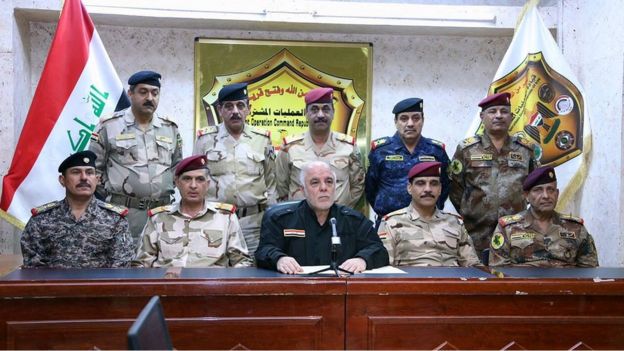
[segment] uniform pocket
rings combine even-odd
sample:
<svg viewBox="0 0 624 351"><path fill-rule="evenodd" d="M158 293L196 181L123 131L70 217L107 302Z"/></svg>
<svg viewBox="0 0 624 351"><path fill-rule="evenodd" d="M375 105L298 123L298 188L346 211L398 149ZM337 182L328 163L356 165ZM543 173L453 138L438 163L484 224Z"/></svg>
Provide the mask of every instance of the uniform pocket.
<svg viewBox="0 0 624 351"><path fill-rule="evenodd" d="M452 249L456 249L458 245L459 238L459 234L458 232L449 230L450 229L443 228L444 240L447 246L448 246Z"/></svg>
<svg viewBox="0 0 624 351"><path fill-rule="evenodd" d="M174 149L174 144L171 138L164 136L156 136L156 141L158 154L158 158L157 162L167 166L171 165L172 156Z"/></svg>
<svg viewBox="0 0 624 351"><path fill-rule="evenodd" d="M263 154L256 153L249 151L247 154L248 163L247 161L247 171L249 175L257 176L262 174L264 169L263 164L265 157Z"/></svg>
<svg viewBox="0 0 624 351"><path fill-rule="evenodd" d="M115 139L115 152L120 163L125 165L137 163L138 159L138 151L136 138L132 138L122 139Z"/></svg>
<svg viewBox="0 0 624 351"><path fill-rule="evenodd" d="M220 151L209 151L206 155L208 162L208 167L211 174L215 176L219 176L225 174L227 170L226 157L227 156L224 152Z"/></svg>
<svg viewBox="0 0 624 351"><path fill-rule="evenodd" d="M186 236L184 233L172 232L165 232L160 236L159 243L162 254L163 259L172 259L178 257L183 253L184 249Z"/></svg>

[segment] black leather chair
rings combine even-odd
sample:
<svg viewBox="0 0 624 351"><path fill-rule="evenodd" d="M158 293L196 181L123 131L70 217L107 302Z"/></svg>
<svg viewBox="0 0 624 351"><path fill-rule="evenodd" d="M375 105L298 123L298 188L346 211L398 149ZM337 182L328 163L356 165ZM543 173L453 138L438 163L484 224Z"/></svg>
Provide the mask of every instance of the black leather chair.
<svg viewBox="0 0 624 351"><path fill-rule="evenodd" d="M128 332L128 346L129 350L173 350L173 347L160 300L158 296L153 296L148 303L143 309L131 327Z"/></svg>

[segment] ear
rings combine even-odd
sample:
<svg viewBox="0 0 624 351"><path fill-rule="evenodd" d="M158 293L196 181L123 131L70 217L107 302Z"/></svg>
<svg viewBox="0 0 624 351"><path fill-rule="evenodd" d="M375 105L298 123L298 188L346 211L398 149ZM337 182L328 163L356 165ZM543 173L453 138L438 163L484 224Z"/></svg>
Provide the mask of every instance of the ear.
<svg viewBox="0 0 624 351"><path fill-rule="evenodd" d="M58 179L60 184L61 184L61 186L65 188L65 178L63 174L61 174Z"/></svg>

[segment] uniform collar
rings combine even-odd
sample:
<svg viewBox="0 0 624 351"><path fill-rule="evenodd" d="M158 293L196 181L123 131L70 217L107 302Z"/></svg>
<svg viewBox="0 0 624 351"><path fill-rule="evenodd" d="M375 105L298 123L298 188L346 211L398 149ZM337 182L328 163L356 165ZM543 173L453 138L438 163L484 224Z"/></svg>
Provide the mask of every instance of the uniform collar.
<svg viewBox="0 0 624 351"><path fill-rule="evenodd" d="M72 213L71 208L66 197L61 204L61 209L63 213L68 216L72 219L76 221L81 221L87 218L87 216L92 216L96 213L98 205L97 206L97 201L93 195L84 213L80 219L76 220Z"/></svg>
<svg viewBox="0 0 624 351"><path fill-rule="evenodd" d="M222 139L231 138L235 140L231 134L229 132L226 127L224 123L222 122L218 127L217 137L218 139ZM240 137L249 138L251 138L251 127L246 123L245 123Z"/></svg>
<svg viewBox="0 0 624 351"><path fill-rule="evenodd" d="M398 130L391 138L394 144L394 147L393 145L395 151L403 150L407 153L409 153L409 151L400 137ZM423 144L425 144L427 139L421 134L419 140L414 149L414 153L417 150L422 148Z"/></svg>
<svg viewBox="0 0 624 351"><path fill-rule="evenodd" d="M410 203L407 212L411 220L414 221L418 220L430 222L428 221L434 221L439 219L442 215L442 213L436 208L432 217L430 220L426 220L420 216L419 212L415 209L411 202Z"/></svg>
<svg viewBox="0 0 624 351"><path fill-rule="evenodd" d="M131 107L130 107L128 108L127 108L123 118L127 126L135 125L136 123L136 118L133 113ZM151 126L157 127L161 127L162 124L156 112L155 111L149 124Z"/></svg>
<svg viewBox="0 0 624 351"><path fill-rule="evenodd" d="M323 151L327 149L331 150L335 150L336 140L336 136L334 132L332 131L331 130L327 140L323 146L321 147L320 151ZM316 148L316 146L313 140L312 141L311 133L308 131L304 133L304 145L306 150L313 149L311 148Z"/></svg>
<svg viewBox="0 0 624 351"><path fill-rule="evenodd" d="M486 149L489 149L496 150L496 149L487 133L484 132L481 136L481 142L482 146ZM511 142L511 138L508 134L505 141L501 149L501 153L505 150L509 148L510 148Z"/></svg>
<svg viewBox="0 0 624 351"><path fill-rule="evenodd" d="M195 217L192 217L192 219L203 217L207 212L217 212L217 210L211 202L205 199L204 203L204 207L202 211L198 213ZM172 215L178 214L179 216L187 218L191 218L181 212L180 208L181 202L181 200L175 202L171 205L171 209L166 212Z"/></svg>

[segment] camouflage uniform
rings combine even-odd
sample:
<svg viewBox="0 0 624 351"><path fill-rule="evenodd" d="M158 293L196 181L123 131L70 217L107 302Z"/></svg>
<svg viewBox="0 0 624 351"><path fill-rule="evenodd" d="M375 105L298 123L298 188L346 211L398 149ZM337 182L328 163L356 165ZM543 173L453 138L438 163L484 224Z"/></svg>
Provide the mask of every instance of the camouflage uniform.
<svg viewBox="0 0 624 351"><path fill-rule="evenodd" d="M135 247L129 232L128 223L124 217L127 210L92 198L86 210L80 219L76 220L66 200L52 202L32 210L33 215L25 227L21 240L22 252L24 260L24 267L78 268L98 268L127 267L134 255Z"/></svg>
<svg viewBox="0 0 624 351"><path fill-rule="evenodd" d="M180 212L180 202L150 210L150 217L144 229L142 236L142 242L133 265L142 265L146 267L174 266L179 267L203 267L216 266L231 267L250 266L252 261L248 254L247 248L237 218L234 214L234 206L206 201L204 210L191 218Z"/></svg>
<svg viewBox="0 0 624 351"><path fill-rule="evenodd" d="M279 197L290 200L298 200L304 198L303 190L299 178L303 166L308 162L321 160L329 163L337 178L335 203L351 207L355 207L364 190L364 169L361 162L359 150L353 137L341 133L331 132L329 138L322 148L318 149L308 132L296 136L284 138L284 143L276 161L277 192Z"/></svg>
<svg viewBox="0 0 624 351"><path fill-rule="evenodd" d="M572 266L585 267L598 267L598 260L596 248L592 237L585 228L582 219L575 217L562 215L555 212L546 234L540 232L537 226L533 225L534 219L530 209L514 215L501 217L491 240L489 266L518 265L545 267L568 267Z"/></svg>
<svg viewBox="0 0 624 351"><path fill-rule="evenodd" d="M182 144L177 125L167 118L156 114L144 132L135 121L131 108L114 113L111 117L101 119L93 136L89 149L97 155L96 168L102 177L98 192L107 195L107 201L129 207L128 219L133 237L138 242L142 230L147 220L147 209L170 203L172 194L174 193L173 170L182 157Z"/></svg>
<svg viewBox="0 0 624 351"><path fill-rule="evenodd" d="M522 191L522 184L528 173L539 166L535 156L539 151L539 147L524 137L519 136L509 137L499 152L486 134L482 136L474 136L463 140L458 146L449 169L451 184L450 199L457 210L463 217L465 226L473 240L478 255L488 248L491 236L496 226L498 218L524 210L526 206Z"/></svg>
<svg viewBox="0 0 624 351"><path fill-rule="evenodd" d="M276 203L275 176L275 156L271 141L269 132L247 125L246 124L238 140L231 136L224 125L207 127L198 131L198 137L194 146L193 155L206 154L208 162L208 166L213 180L210 185L207 197L211 201L228 203L236 205L240 224L250 255L254 253L257 247L260 233L260 225L264 210L267 206Z"/></svg>
<svg viewBox="0 0 624 351"><path fill-rule="evenodd" d="M378 232L389 254L390 265L401 266L472 266L480 263L473 246L472 241L466 230L460 217L440 211L436 209L432 218L428 220L421 217L416 209L411 205L403 209L390 213L384 217Z"/></svg>

